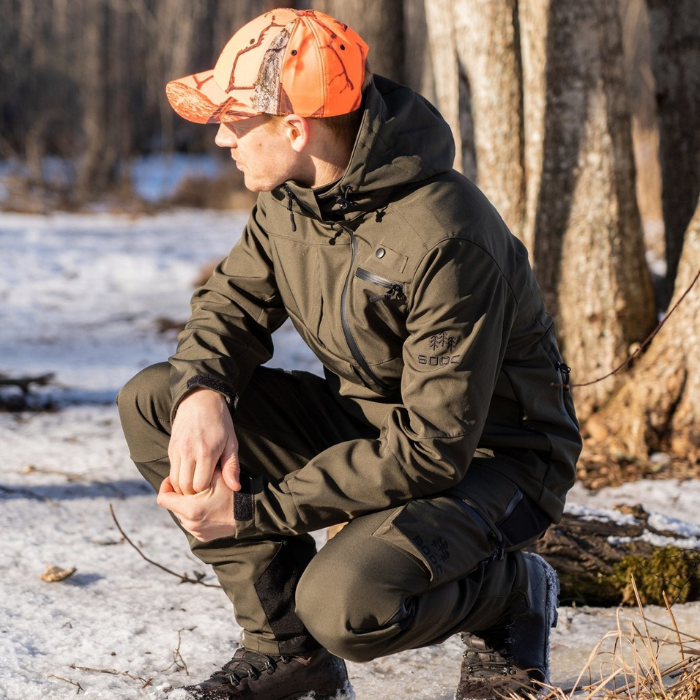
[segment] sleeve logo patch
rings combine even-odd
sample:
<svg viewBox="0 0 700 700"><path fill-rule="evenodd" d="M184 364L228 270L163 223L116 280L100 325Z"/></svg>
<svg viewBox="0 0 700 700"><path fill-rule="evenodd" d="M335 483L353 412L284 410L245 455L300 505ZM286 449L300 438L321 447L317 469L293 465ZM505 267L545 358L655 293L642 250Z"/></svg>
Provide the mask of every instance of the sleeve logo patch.
<svg viewBox="0 0 700 700"><path fill-rule="evenodd" d="M418 364L434 366L446 366L451 364L455 365L459 363L460 354L452 355L448 354L442 355L434 355L418 354ZM445 350L450 353L456 348L457 340L454 336L448 335L445 331L435 335L429 338L430 349L434 351Z"/></svg>

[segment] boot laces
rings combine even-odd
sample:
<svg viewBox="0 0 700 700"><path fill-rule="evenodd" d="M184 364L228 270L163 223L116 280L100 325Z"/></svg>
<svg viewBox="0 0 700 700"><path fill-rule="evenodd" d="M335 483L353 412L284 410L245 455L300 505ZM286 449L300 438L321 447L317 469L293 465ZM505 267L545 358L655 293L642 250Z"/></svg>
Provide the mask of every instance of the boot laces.
<svg viewBox="0 0 700 700"><path fill-rule="evenodd" d="M510 630L513 626L513 622L509 622L496 629L491 629L487 639L477 634L462 633L461 638L466 647L463 655L468 673L477 677L486 678L496 676L506 676L515 675L518 671L512 661L512 656L510 652L510 645L515 641L510 635Z"/></svg>
<svg viewBox="0 0 700 700"><path fill-rule="evenodd" d="M227 682L234 686L238 685L243 679L248 678L256 679L266 672L270 674L274 673L280 663L286 664L291 661L291 657L282 655L269 655L250 650L238 650L234 657L211 676L212 681Z"/></svg>

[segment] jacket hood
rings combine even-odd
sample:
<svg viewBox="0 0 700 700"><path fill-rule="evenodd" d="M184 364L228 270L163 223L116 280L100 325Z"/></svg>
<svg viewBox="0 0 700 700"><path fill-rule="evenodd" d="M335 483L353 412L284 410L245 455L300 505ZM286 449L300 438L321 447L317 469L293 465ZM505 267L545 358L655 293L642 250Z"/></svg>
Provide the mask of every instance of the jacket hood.
<svg viewBox="0 0 700 700"><path fill-rule="evenodd" d="M395 189L407 187L452 169L455 156L454 140L449 126L434 106L413 90L386 78L376 75L367 89L363 104L364 114L348 166L343 175L332 187L308 188L290 180L272 193L277 199L287 198L291 192L302 208L322 219L350 221L368 211L379 209L395 196Z"/></svg>

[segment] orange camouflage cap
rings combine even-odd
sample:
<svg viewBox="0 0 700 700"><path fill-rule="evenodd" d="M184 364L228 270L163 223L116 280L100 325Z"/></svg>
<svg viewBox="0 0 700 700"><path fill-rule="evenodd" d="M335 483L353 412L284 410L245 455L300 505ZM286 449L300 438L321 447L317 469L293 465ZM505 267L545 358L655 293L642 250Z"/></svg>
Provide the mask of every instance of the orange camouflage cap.
<svg viewBox="0 0 700 700"><path fill-rule="evenodd" d="M356 33L345 24L319 11L280 8L261 15L238 30L225 46L213 70L195 74L169 82L166 87L166 94L171 105L179 115L192 122L207 124L237 121L262 114L280 115L295 114L306 117L326 117L349 113L360 107L368 46Z"/></svg>

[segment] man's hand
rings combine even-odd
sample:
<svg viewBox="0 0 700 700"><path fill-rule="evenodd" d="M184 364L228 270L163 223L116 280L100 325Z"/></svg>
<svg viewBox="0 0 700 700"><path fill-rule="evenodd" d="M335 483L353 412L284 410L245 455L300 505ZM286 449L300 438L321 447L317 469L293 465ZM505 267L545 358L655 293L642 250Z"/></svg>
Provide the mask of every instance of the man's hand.
<svg viewBox="0 0 700 700"><path fill-rule="evenodd" d="M202 542L208 542L215 539L235 535L235 523L233 511L233 491L225 484L220 470L216 469L210 486L201 492L193 495L182 495L175 492L169 477L163 480L157 499L157 503L175 514L183 527L191 534Z"/></svg>
<svg viewBox="0 0 700 700"><path fill-rule="evenodd" d="M190 496L197 493L202 493L212 485L215 470L220 461L222 481L233 491L240 491L238 451L238 444L228 406L223 396L216 392L206 389L199 389L184 398L180 404L172 428L172 433L168 451L171 466L169 480L169 486L175 494Z"/></svg>

